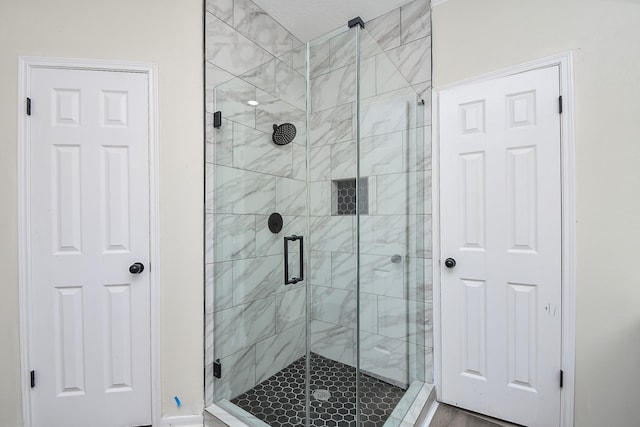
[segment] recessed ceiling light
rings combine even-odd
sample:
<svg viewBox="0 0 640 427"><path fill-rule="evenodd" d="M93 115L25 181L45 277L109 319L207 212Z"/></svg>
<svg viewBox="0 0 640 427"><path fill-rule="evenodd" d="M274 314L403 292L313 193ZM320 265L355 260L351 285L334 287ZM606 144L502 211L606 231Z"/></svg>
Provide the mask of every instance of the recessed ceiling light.
<svg viewBox="0 0 640 427"><path fill-rule="evenodd" d="M252 105L250 106L255 106L259 105L259 102L255 100L250 100L246 102L248 103L246 104Z"/></svg>

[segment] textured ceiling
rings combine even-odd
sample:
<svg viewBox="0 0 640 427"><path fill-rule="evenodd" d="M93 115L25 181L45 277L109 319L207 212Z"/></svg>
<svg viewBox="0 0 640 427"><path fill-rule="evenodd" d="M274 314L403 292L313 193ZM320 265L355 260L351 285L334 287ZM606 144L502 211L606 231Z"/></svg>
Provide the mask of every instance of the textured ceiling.
<svg viewBox="0 0 640 427"><path fill-rule="evenodd" d="M352 18L359 16L366 22L411 1L412 0L252 0L259 6L302 41L306 42L346 24Z"/></svg>

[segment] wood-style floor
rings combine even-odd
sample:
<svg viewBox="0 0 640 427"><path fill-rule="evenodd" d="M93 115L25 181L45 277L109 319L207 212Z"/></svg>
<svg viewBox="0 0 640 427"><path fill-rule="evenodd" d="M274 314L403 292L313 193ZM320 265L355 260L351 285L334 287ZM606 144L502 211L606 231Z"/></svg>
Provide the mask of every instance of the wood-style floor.
<svg viewBox="0 0 640 427"><path fill-rule="evenodd" d="M460 409L455 407L440 403L434 415L429 427L519 427L517 425L494 419Z"/></svg>

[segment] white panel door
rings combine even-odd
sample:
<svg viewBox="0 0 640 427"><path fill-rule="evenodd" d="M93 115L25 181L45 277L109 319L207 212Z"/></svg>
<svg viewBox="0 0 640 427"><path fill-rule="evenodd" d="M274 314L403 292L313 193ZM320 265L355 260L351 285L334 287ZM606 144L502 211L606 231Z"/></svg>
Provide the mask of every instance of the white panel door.
<svg viewBox="0 0 640 427"><path fill-rule="evenodd" d="M30 364L36 374L32 397L33 426L124 426L151 425L149 231L149 179L148 86L146 74L34 68L30 80L31 115L30 119L30 239L31 255L29 311L30 315ZM137 261L147 268L133 275L129 269Z"/></svg>
<svg viewBox="0 0 640 427"><path fill-rule="evenodd" d="M527 426L553 427L560 424L561 323L561 210L559 71L556 66L483 82L461 86L443 91L440 96L441 208L442 259L441 263L442 399L447 403ZM455 259L455 266L446 267L446 258Z"/></svg>

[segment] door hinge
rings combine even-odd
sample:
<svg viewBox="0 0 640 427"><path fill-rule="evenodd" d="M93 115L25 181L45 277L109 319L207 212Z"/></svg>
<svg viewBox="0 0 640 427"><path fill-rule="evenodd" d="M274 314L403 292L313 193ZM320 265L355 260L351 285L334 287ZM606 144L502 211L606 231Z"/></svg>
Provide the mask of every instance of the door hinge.
<svg viewBox="0 0 640 427"><path fill-rule="evenodd" d="M216 359L213 365L213 374L215 378L221 378L221 363L220 359Z"/></svg>
<svg viewBox="0 0 640 427"><path fill-rule="evenodd" d="M563 370L561 370L560 373L560 388L563 388Z"/></svg>
<svg viewBox="0 0 640 427"><path fill-rule="evenodd" d="M31 388L34 388L35 386L35 371L33 370L31 371L30 372L30 384Z"/></svg>
<svg viewBox="0 0 640 427"><path fill-rule="evenodd" d="M31 98L27 97L26 100L26 114L30 116L31 114Z"/></svg>
<svg viewBox="0 0 640 427"><path fill-rule="evenodd" d="M213 124L214 128L220 128L222 124L222 115L221 111L216 111L213 116L213 120L214 122Z"/></svg>
<svg viewBox="0 0 640 427"><path fill-rule="evenodd" d="M562 114L563 112L563 97L561 96L559 96L559 114Z"/></svg>

